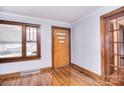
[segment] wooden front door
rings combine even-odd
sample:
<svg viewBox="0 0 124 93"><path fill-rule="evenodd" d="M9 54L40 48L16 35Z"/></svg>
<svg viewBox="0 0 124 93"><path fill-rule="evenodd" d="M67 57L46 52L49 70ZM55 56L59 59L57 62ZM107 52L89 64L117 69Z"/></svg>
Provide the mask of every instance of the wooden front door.
<svg viewBox="0 0 124 93"><path fill-rule="evenodd" d="M53 64L53 68L57 68L62 67L69 65L70 61L70 29L68 28L56 27L52 27L52 41L53 39L52 46L52 54Z"/></svg>

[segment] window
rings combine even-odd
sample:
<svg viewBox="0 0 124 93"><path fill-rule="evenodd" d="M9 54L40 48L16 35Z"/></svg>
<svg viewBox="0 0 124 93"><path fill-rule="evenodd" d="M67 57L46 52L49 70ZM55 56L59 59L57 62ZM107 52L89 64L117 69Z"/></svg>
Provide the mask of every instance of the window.
<svg viewBox="0 0 124 93"><path fill-rule="evenodd" d="M21 53L22 49L22 42L21 44L22 40L22 27L20 26L8 25L4 24L0 24L0 58L13 57L17 56L16 57L22 56L22 51Z"/></svg>
<svg viewBox="0 0 124 93"><path fill-rule="evenodd" d="M6 21L0 20L0 63L11 62L25 60L39 59L40 57L40 34L39 30L40 26L35 24L31 24L15 22Z"/></svg>

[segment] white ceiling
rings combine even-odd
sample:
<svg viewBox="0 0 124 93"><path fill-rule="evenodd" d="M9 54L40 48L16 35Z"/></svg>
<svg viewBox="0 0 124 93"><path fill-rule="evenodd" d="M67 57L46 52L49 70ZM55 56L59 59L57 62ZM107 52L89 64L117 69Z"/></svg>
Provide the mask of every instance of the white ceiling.
<svg viewBox="0 0 124 93"><path fill-rule="evenodd" d="M93 12L101 8L100 6L1 6L0 9L0 11L7 12L11 13L18 14L26 16L36 17L41 18L50 19L54 20L67 22L71 23L77 21L75 20L79 20L79 19L88 15L92 12Z"/></svg>

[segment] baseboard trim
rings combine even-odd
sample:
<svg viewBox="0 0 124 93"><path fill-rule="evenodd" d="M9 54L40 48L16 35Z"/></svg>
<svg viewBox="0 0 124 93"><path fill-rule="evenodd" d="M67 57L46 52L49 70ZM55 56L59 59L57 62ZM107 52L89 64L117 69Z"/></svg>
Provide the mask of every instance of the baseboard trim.
<svg viewBox="0 0 124 93"><path fill-rule="evenodd" d="M101 79L101 76L93 72L79 66L73 63L72 62L71 66L82 73L83 73L88 76L96 80Z"/></svg>
<svg viewBox="0 0 124 93"><path fill-rule="evenodd" d="M0 79L5 79L13 77L17 78L15 77L20 77L21 73L22 72L13 72L15 73L11 73L0 75Z"/></svg>
<svg viewBox="0 0 124 93"><path fill-rule="evenodd" d="M47 67L45 68L41 68L40 70L42 71L40 72L50 70L54 68L50 67Z"/></svg>
<svg viewBox="0 0 124 93"><path fill-rule="evenodd" d="M15 73L11 73L0 75L0 80L9 78L13 78L14 76L14 78L21 77L21 72L13 72ZM52 67L47 67L45 68L41 68L40 71L42 72L43 71L52 69Z"/></svg>

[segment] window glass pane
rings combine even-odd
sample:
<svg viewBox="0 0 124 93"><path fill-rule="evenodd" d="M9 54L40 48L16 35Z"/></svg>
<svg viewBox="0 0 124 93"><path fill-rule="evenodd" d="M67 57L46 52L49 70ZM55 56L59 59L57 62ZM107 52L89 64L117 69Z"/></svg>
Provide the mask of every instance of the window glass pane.
<svg viewBox="0 0 124 93"><path fill-rule="evenodd" d="M28 42L30 39L29 35L30 29L28 26L26 29L27 39Z"/></svg>
<svg viewBox="0 0 124 93"><path fill-rule="evenodd" d="M30 27L30 33L29 31L30 35L30 41L33 41L33 28Z"/></svg>
<svg viewBox="0 0 124 93"><path fill-rule="evenodd" d="M113 42L118 42L118 31L114 31L113 34Z"/></svg>
<svg viewBox="0 0 124 93"><path fill-rule="evenodd" d="M114 54L118 54L117 49L118 48L117 45L118 47L117 43L114 43Z"/></svg>
<svg viewBox="0 0 124 93"><path fill-rule="evenodd" d="M38 40L37 39L37 28L34 28L34 41Z"/></svg>
<svg viewBox="0 0 124 93"><path fill-rule="evenodd" d="M37 36L37 28L33 27L27 27L30 29L25 32L27 33L26 36L27 40L26 45L26 55L29 56L37 55L37 38L36 40Z"/></svg>
<svg viewBox="0 0 124 93"><path fill-rule="evenodd" d="M23 56L22 55L22 27L21 26L9 25L4 24L0 24L0 58L11 57Z"/></svg>

